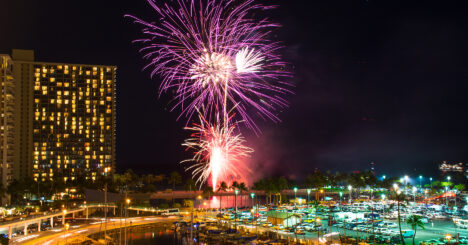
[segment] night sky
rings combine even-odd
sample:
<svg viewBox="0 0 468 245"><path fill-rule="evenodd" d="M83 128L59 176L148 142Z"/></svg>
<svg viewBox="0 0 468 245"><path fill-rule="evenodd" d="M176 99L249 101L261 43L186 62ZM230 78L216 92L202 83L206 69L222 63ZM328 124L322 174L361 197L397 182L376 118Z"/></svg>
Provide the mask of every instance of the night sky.
<svg viewBox="0 0 468 245"><path fill-rule="evenodd" d="M295 95L289 97L290 107L281 114L282 123L276 124L269 122L259 123L264 132L259 136L248 134L248 144L256 150L252 160L254 172L269 175L278 174L301 177L315 168L345 171L368 169L373 160L378 174L435 174L440 161L465 162L468 158L468 118L467 114L468 70L468 34L467 7L451 1L379 1L350 0L308 1L274 0L280 7L268 13L259 13L260 16L267 15L284 26L275 33L275 38L284 42L283 58L292 64L293 79ZM77 1L49 0L45 1L3 0L0 9L0 53L11 53L11 48L34 49L38 61L118 65L117 92L117 171L133 168L136 172L167 173L173 170L184 171L179 161L189 157L180 144L188 135L182 129L185 124L183 120L176 122L177 113L170 111L168 95L158 99L158 78L150 79L149 71L142 71L144 63L133 40L141 37L139 26L122 16L127 13L149 20L158 20L145 0L83 0Z"/></svg>

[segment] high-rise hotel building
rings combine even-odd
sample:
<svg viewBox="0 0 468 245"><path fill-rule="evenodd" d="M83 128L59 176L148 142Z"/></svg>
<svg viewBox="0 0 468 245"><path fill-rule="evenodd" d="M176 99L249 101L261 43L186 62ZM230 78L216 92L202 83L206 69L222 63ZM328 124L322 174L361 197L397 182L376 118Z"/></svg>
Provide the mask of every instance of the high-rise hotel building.
<svg viewBox="0 0 468 245"><path fill-rule="evenodd" d="M18 179L29 177L39 181L63 179L64 181L72 180L80 176L93 181L99 175L104 174L104 170L109 167L113 170L115 161L115 90L116 66L72 64L41 62L34 61L34 54L32 50L13 50L12 55L13 63L13 73L15 81L15 121L14 170L14 177Z"/></svg>
<svg viewBox="0 0 468 245"><path fill-rule="evenodd" d="M14 112L14 90L15 86L13 72L13 62L10 56L0 54L0 86L1 90L0 97L0 159L0 176L3 187L6 187L12 180L13 175L14 151L14 127L15 123Z"/></svg>

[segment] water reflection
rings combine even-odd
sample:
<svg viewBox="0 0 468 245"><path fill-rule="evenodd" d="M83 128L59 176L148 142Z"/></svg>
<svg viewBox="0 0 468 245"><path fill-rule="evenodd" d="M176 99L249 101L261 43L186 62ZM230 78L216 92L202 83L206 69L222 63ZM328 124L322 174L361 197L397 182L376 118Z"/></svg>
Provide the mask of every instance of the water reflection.
<svg viewBox="0 0 468 245"><path fill-rule="evenodd" d="M236 206L236 203L238 208L244 207L245 208L251 207L258 202L258 205L262 205L265 201L263 199L251 198L250 195L238 195L237 198L234 196L214 196L208 199L196 200L194 204L195 208L232 208Z"/></svg>

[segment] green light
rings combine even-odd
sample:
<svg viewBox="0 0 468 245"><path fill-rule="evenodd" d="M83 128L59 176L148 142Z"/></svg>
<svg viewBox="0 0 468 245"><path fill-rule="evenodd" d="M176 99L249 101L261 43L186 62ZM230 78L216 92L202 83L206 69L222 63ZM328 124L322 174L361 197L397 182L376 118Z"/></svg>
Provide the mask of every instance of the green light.
<svg viewBox="0 0 468 245"><path fill-rule="evenodd" d="M255 197L255 193L251 193L251 198L253 199Z"/></svg>
<svg viewBox="0 0 468 245"><path fill-rule="evenodd" d="M344 194L341 192L339 192L340 197Z"/></svg>
<svg viewBox="0 0 468 245"><path fill-rule="evenodd" d="M311 190L309 189L307 189L307 194L310 194Z"/></svg>
<svg viewBox="0 0 468 245"><path fill-rule="evenodd" d="M239 191L238 190L237 188L235 191L235 195L237 195Z"/></svg>
<svg viewBox="0 0 468 245"><path fill-rule="evenodd" d="M293 188L294 192L297 192L298 188L296 187Z"/></svg>

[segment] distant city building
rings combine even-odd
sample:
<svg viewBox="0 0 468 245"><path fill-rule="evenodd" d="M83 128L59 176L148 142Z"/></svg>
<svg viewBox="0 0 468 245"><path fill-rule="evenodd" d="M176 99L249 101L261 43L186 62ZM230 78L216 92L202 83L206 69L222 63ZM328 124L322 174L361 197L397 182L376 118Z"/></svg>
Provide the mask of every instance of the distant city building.
<svg viewBox="0 0 468 245"><path fill-rule="evenodd" d="M464 172L464 164L462 163L454 164L450 164L445 161L444 160L440 166L439 165L439 170L445 173L446 172Z"/></svg>
<svg viewBox="0 0 468 245"><path fill-rule="evenodd" d="M115 90L116 66L74 64L41 62L34 61L34 52L30 50L13 50L12 56L14 64L13 72L16 84L15 96L17 99L15 104L16 124L15 157L14 172L17 179L32 177L37 181L56 180L62 177L64 181L73 180L79 177L91 180L104 173L105 168L114 170L115 156Z"/></svg>
<svg viewBox="0 0 468 245"><path fill-rule="evenodd" d="M0 54L0 83L1 88L0 99L0 115L1 113L0 122L0 169L1 173L0 176L3 187L5 187L12 181L13 177L14 149L14 109L14 87L13 62L10 56Z"/></svg>

